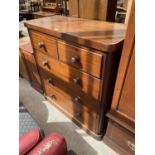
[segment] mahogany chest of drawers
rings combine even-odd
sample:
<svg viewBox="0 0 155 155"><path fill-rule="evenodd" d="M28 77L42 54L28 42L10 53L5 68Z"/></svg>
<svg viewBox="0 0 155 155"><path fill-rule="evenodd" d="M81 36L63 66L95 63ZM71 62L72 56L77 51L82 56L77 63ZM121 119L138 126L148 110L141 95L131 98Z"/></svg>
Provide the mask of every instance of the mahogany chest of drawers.
<svg viewBox="0 0 155 155"><path fill-rule="evenodd" d="M25 25L27 26L32 43L38 68L45 94L48 100L72 119L76 123L97 139L101 139L106 129L106 122L105 113L109 109L115 81L117 70L123 42L126 28L123 24L118 24L85 19L60 16L54 16L52 17L42 18L26 22Z"/></svg>

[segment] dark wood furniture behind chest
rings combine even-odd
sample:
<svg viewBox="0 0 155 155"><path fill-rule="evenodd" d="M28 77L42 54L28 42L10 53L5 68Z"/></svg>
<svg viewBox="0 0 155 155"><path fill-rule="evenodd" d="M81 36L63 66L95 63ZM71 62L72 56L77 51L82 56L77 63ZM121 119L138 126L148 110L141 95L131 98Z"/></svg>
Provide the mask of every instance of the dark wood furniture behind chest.
<svg viewBox="0 0 155 155"><path fill-rule="evenodd" d="M38 72L38 70L34 56L34 54L32 46L30 42L26 44L20 46L20 53L22 57L23 62L24 60L24 65L27 71L28 77L28 79L32 87L39 91L41 93L43 93L43 89L42 88L40 76Z"/></svg>
<svg viewBox="0 0 155 155"><path fill-rule="evenodd" d="M30 21L25 23L29 31L35 54L36 59L45 93L47 99L71 118L76 123L97 139L101 139L106 128L106 120L104 114L109 109L115 81L115 77L120 56L126 27L121 24L110 23L84 19L59 16L54 16Z"/></svg>
<svg viewBox="0 0 155 155"><path fill-rule="evenodd" d="M116 83L113 96L111 109L109 111L106 115L109 119L108 126L105 137L104 136L104 141L118 152L123 155L134 154L135 144L135 91L135 29L135 25L134 16L135 18L134 9L134 1L133 1L127 32L122 54L119 67Z"/></svg>
<svg viewBox="0 0 155 155"><path fill-rule="evenodd" d="M71 16L83 18L90 19L100 20L107 21L115 21L116 8L117 4L117 0L70 0L68 1L69 5L69 15Z"/></svg>
<svg viewBox="0 0 155 155"><path fill-rule="evenodd" d="M61 9L60 7L62 4L62 0L43 0L42 12L43 11L47 11L55 13L60 13Z"/></svg>

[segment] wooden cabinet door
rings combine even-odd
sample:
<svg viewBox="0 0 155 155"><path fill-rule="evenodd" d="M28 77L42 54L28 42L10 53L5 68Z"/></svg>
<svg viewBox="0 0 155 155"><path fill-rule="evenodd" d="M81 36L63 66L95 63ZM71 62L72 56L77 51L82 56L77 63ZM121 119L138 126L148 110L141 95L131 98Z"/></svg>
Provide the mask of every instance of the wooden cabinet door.
<svg viewBox="0 0 155 155"><path fill-rule="evenodd" d="M134 17L135 19L134 6L134 1L133 3L128 26L127 30L126 37L124 44L120 62L118 72L115 88L112 101L112 106L111 108L114 112L122 117L122 116L132 122L133 126L134 124L135 112L134 108L135 110L135 22Z"/></svg>
<svg viewBox="0 0 155 155"><path fill-rule="evenodd" d="M134 17L135 19L135 14L134 7L135 1L133 0L127 31L122 53L118 71L115 87L113 95L112 104L111 108L106 115L109 119L108 125L105 137L104 138L104 142L114 149L117 152L121 155L134 155L135 153L135 100L135 22Z"/></svg>
<svg viewBox="0 0 155 155"><path fill-rule="evenodd" d="M107 21L114 21L115 19L115 14L117 2L117 0L79 0L79 16L83 18L92 19L102 20Z"/></svg>
<svg viewBox="0 0 155 155"><path fill-rule="evenodd" d="M82 18L91 19L101 20L108 21L113 21L115 20L115 16L116 10L117 0L69 0L69 12L70 16L78 17Z"/></svg>
<svg viewBox="0 0 155 155"><path fill-rule="evenodd" d="M120 99L117 110L121 113L129 118L129 119L134 120L135 118L135 53L133 50L133 53L132 53L128 68L126 75L126 77L124 81L124 84L122 88L122 92L120 98Z"/></svg>

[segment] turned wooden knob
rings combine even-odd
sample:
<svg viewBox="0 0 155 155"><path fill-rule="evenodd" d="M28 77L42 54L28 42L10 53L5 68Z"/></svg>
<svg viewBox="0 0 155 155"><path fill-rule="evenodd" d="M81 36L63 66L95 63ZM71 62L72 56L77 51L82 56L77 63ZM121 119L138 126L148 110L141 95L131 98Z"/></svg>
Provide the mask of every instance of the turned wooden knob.
<svg viewBox="0 0 155 155"><path fill-rule="evenodd" d="M73 57L72 58L72 62L75 63L79 62L80 59L79 56L75 56Z"/></svg>
<svg viewBox="0 0 155 155"><path fill-rule="evenodd" d="M81 115L80 111L79 113L78 111L76 114L76 117L80 117Z"/></svg>
<svg viewBox="0 0 155 155"><path fill-rule="evenodd" d="M47 60L43 60L45 61L42 61L42 65L44 66L48 65L48 61Z"/></svg>
<svg viewBox="0 0 155 155"><path fill-rule="evenodd" d="M80 78L78 77L74 78L73 80L75 84L79 84L80 82Z"/></svg>
<svg viewBox="0 0 155 155"><path fill-rule="evenodd" d="M53 84L53 80L54 79L50 78L46 80L48 81L47 82L51 84Z"/></svg>
<svg viewBox="0 0 155 155"><path fill-rule="evenodd" d="M38 44L39 48L43 48L45 46L44 43L45 42L39 42Z"/></svg>
<svg viewBox="0 0 155 155"><path fill-rule="evenodd" d="M79 103L81 100L80 96L76 96L74 99L74 103Z"/></svg>
<svg viewBox="0 0 155 155"><path fill-rule="evenodd" d="M55 95L53 94L49 96L51 97L51 98L55 100L57 99Z"/></svg>

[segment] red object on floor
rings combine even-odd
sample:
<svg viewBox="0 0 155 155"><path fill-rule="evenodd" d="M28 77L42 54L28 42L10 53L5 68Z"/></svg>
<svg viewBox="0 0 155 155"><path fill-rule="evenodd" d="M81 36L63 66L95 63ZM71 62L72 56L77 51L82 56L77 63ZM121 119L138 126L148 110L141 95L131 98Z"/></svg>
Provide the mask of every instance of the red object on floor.
<svg viewBox="0 0 155 155"><path fill-rule="evenodd" d="M53 133L47 136L34 148L27 154L29 155L66 155L67 153L67 147L65 139L62 135L56 132L54 133Z"/></svg>
<svg viewBox="0 0 155 155"><path fill-rule="evenodd" d="M41 133L40 133L39 129L35 128L29 131L29 132L25 134L21 137L20 136L19 143L19 155L26 155L28 152L29 151L39 143L42 139Z"/></svg>

